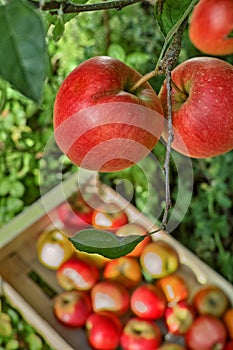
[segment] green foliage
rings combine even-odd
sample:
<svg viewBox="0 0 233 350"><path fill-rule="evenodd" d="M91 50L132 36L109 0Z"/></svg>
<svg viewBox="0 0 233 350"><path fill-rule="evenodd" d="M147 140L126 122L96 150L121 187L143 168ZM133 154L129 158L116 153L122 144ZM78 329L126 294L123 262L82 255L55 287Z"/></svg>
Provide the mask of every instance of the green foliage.
<svg viewBox="0 0 233 350"><path fill-rule="evenodd" d="M19 311L12 307L4 296L0 296L0 304L1 308L0 313L0 350L16 350L20 349L29 350L53 350L45 341L37 331L25 321Z"/></svg>

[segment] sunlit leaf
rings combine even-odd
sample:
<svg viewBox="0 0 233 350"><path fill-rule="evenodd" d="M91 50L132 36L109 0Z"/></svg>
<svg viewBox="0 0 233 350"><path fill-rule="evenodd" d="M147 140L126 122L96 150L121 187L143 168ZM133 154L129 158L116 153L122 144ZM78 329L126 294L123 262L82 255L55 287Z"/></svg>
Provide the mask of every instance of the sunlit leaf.
<svg viewBox="0 0 233 350"><path fill-rule="evenodd" d="M97 253L111 259L114 259L127 254L131 252L135 248L137 244L141 242L146 236L134 235L130 235L126 237L122 237L118 236L113 233L99 230L91 229L86 229L77 233L76 237L70 238L70 240L77 250L84 251L88 253Z"/></svg>
<svg viewBox="0 0 233 350"><path fill-rule="evenodd" d="M9 1L6 5L0 6L0 64L0 75L7 81L11 83L14 87L16 89L26 96L38 102L41 99L43 88L46 69L46 54L45 33L42 20L38 12L25 1L21 0Z"/></svg>

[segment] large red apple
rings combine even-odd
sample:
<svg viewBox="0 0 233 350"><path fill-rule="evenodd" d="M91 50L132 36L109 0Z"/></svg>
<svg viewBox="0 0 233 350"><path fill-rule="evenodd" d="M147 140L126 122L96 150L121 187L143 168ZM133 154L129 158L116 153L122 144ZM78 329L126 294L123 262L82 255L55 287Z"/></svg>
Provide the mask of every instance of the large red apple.
<svg viewBox="0 0 233 350"><path fill-rule="evenodd" d="M91 291L92 304L94 312L109 311L116 313L118 315L122 315L129 310L130 302L130 296L129 292L124 285L118 282L114 281L107 281L103 280L94 285Z"/></svg>
<svg viewBox="0 0 233 350"><path fill-rule="evenodd" d="M59 284L63 289L68 290L76 289L79 290L90 290L99 279L100 277L100 273L96 265L91 262L93 261L84 260L77 257L73 256L62 264L57 271L56 277Z"/></svg>
<svg viewBox="0 0 233 350"><path fill-rule="evenodd" d="M121 348L124 350L153 350L158 349L161 343L162 339L162 334L158 326L154 322L146 320L136 317L129 319L126 324L122 332L121 339Z"/></svg>
<svg viewBox="0 0 233 350"><path fill-rule="evenodd" d="M97 56L82 63L68 75L59 89L54 106L54 122L55 138L59 147L73 163L84 168L97 171L117 171L128 167L144 158L154 147L161 135L163 127L163 110L155 92L148 83L141 85L133 94L129 91L137 81L141 78L140 74L119 60L105 56Z"/></svg>
<svg viewBox="0 0 233 350"><path fill-rule="evenodd" d="M233 53L233 39L232 35L233 29L233 4L232 0L200 0L194 9L191 17L189 29L189 33L190 39L194 46L204 53L212 55L228 55Z"/></svg>
<svg viewBox="0 0 233 350"><path fill-rule="evenodd" d="M152 284L147 283L140 285L133 291L131 297L131 308L135 315L144 319L150 320L155 319L161 318L164 314L167 304L166 299L163 293L159 288Z"/></svg>
<svg viewBox="0 0 233 350"><path fill-rule="evenodd" d="M193 350L212 350L214 349L219 350L223 350L226 342L227 336L227 332L223 322L216 317L208 315L204 315L196 318L191 326L185 336L186 343L188 347L188 349Z"/></svg>
<svg viewBox="0 0 233 350"><path fill-rule="evenodd" d="M233 111L232 107L233 101L233 66L225 61L211 57L196 57L183 62L172 71L172 80L176 86L172 91L172 106L173 116L174 138L172 145L173 149L181 153L194 158L206 158L219 155L229 151L233 148ZM160 90L159 97L167 117L167 89L164 83ZM168 134L166 123L163 135L164 139L167 140Z"/></svg>
<svg viewBox="0 0 233 350"><path fill-rule="evenodd" d="M94 349L105 350L113 350L117 348L120 342L120 338L122 327L121 323L118 317L113 313L104 311L106 312L92 313L87 319L86 323L87 335L88 341Z"/></svg>
<svg viewBox="0 0 233 350"><path fill-rule="evenodd" d="M84 326L88 316L91 314L92 310L91 300L90 296L87 292L74 290L72 291L65 291L57 295L54 300L53 306L53 310L56 317L59 321L65 325L72 327L80 327Z"/></svg>

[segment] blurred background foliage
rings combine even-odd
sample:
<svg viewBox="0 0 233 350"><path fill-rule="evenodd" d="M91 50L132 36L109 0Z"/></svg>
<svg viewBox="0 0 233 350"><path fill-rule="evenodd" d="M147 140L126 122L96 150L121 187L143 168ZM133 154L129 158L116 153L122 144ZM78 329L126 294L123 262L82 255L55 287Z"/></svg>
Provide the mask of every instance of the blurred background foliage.
<svg viewBox="0 0 233 350"><path fill-rule="evenodd" d="M80 14L71 20L72 15L65 17L66 25L63 18L54 19L50 16L45 17L45 23L55 24L48 26L47 42L49 55L48 60L48 76L44 87L43 100L39 105L24 97L8 86L5 90L7 94L0 118L0 150L1 154L0 191L0 227L8 222L24 209L36 201L41 196L40 185L43 181L43 191L48 190L54 185L54 175L62 166L62 176L58 171L57 180L65 178L77 169L55 147L48 157L44 157L45 147L53 136L53 104L56 93L61 83L68 73L84 60L97 55L109 55L120 59L143 74L153 70L163 44L163 38L153 15L153 8L147 1L130 6L119 11L114 10L85 13ZM210 159L200 160L192 160L194 175L194 183L192 199L186 214L182 221L172 233L175 237L231 282L233 282L233 238L232 229L233 225L232 210L233 188L232 166L233 162L233 151L221 156ZM120 185L121 191L127 197L128 182L121 179L129 180L133 186L133 204L142 210L148 194L147 180L157 181L162 171L150 165L146 169L146 177L138 167L134 167L118 173L109 173L100 175L101 180L114 188ZM203 55L190 44L187 29L183 38L183 45L178 63L191 57ZM146 214L152 218L158 203L163 203L163 186L158 186L157 194L146 208ZM178 180L175 166L171 162L171 184L172 198L175 203L178 189ZM165 147L161 142L155 149L154 153L161 167L164 161ZM158 92L164 77L158 77L149 81L154 88ZM229 56L222 58L233 63L233 58ZM7 83L0 81L1 87Z"/></svg>

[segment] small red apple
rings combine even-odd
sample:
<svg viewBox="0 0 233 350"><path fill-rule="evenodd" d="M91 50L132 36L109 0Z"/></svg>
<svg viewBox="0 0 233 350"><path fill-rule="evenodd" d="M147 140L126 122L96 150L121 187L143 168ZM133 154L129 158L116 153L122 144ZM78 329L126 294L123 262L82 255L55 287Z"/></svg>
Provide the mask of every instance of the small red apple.
<svg viewBox="0 0 233 350"><path fill-rule="evenodd" d="M192 324L194 320L196 312L195 311L194 307L191 305L186 301L181 301L172 305L167 307L165 311L165 315L164 315L167 327L169 332L173 334L176 334L181 335L186 333Z"/></svg>
<svg viewBox="0 0 233 350"><path fill-rule="evenodd" d="M95 265L90 261L81 259L75 256L73 256L62 264L57 271L56 276L59 284L63 289L68 290L76 289L79 290L90 290L93 286L100 278L100 273L96 265Z"/></svg>
<svg viewBox="0 0 233 350"><path fill-rule="evenodd" d="M205 286L198 290L194 296L194 297L192 302L195 307L197 311L200 315L212 315L218 317L222 317L225 312L229 306L229 300L227 296L223 290L219 287L216 285L205 285Z"/></svg>
<svg viewBox="0 0 233 350"><path fill-rule="evenodd" d="M164 314L166 307L167 302L165 297L163 293L159 288L154 285L149 283L144 284L140 285L132 292L130 304L131 308L135 315L144 319L148 320L161 318Z"/></svg>
<svg viewBox="0 0 233 350"><path fill-rule="evenodd" d="M161 343L162 339L162 334L158 326L154 322L146 320L136 317L129 319L126 324L122 332L121 339L120 343L123 350L153 350L158 349Z"/></svg>
<svg viewBox="0 0 233 350"><path fill-rule="evenodd" d="M62 203L57 209L58 216L66 228L70 229L77 232L79 230L84 227L88 225L91 225L92 221L92 215L94 210L83 198L80 192L76 191L69 197L67 201Z"/></svg>
<svg viewBox="0 0 233 350"><path fill-rule="evenodd" d="M140 225L136 223L129 223L117 229L115 233L116 233L117 236L121 236L138 235L145 235L147 232L147 230L143 227ZM144 240L139 243L133 250L133 251L126 255L134 257L138 257L140 256L143 249L147 244L151 242L151 237L149 236L147 236Z"/></svg>
<svg viewBox="0 0 233 350"><path fill-rule="evenodd" d="M124 210L120 209L116 204L110 203L112 204L103 203L103 204L98 207L98 208L94 210L92 218L92 224L94 228L112 230L116 229L127 224L128 222L128 217Z"/></svg>
<svg viewBox="0 0 233 350"><path fill-rule="evenodd" d="M112 260L106 263L103 272L103 277L107 280L112 280L117 281L123 284L126 288L130 288L130 289L135 287L141 282L142 278L141 268L139 263L137 259L129 256L124 256L117 259Z"/></svg>
<svg viewBox="0 0 233 350"><path fill-rule="evenodd" d="M223 322L219 319L213 316L207 315L203 315L197 317L187 332L185 336L186 344L190 350L212 350L214 349L219 350L223 350L226 342L227 336L227 332Z"/></svg>
<svg viewBox="0 0 233 350"><path fill-rule="evenodd" d="M94 285L91 291L92 304L94 312L107 311L112 311L118 315L122 315L129 310L130 302L130 295L128 290L121 283L114 281L101 281Z"/></svg>
<svg viewBox="0 0 233 350"><path fill-rule="evenodd" d="M203 52L210 55L228 55L233 53L233 39L232 35L233 29L233 4L232 0L201 0L195 7L192 14L190 22L189 31L189 36L191 41L194 45L198 49Z"/></svg>
<svg viewBox="0 0 233 350"><path fill-rule="evenodd" d="M74 290L72 291L65 291L57 295L54 300L53 307L54 313L56 317L59 321L65 325L72 327L80 327L84 326L88 316L90 315L92 311L91 298L87 292Z"/></svg>
<svg viewBox="0 0 233 350"><path fill-rule="evenodd" d="M68 75L62 84L57 94L54 106L54 124L55 138L59 147L75 165L95 171L117 171L128 167L136 163L147 155L154 147L160 138L163 127L163 110L155 92L149 83L144 83L132 93L131 88L141 78L140 74L119 60L104 56L97 56L82 63Z"/></svg>
<svg viewBox="0 0 233 350"><path fill-rule="evenodd" d="M89 343L94 349L105 350L115 350L118 346L120 342L120 338L122 327L121 323L118 317L113 313L104 311L106 312L92 313L87 319L86 324L87 334L87 338Z"/></svg>
<svg viewBox="0 0 233 350"><path fill-rule="evenodd" d="M233 66L229 63L223 60L212 57L196 57L185 61L178 65L172 72L172 80L176 87L172 89L172 101L173 123L174 139L172 145L173 149L185 155L195 158L206 158L220 155L229 151L233 148L233 113L232 109L233 93ZM167 89L164 82L159 93L159 97L164 109L165 115L167 117ZM168 134L167 125L165 122L165 128L163 133L163 137L167 142Z"/></svg>

